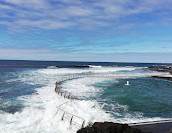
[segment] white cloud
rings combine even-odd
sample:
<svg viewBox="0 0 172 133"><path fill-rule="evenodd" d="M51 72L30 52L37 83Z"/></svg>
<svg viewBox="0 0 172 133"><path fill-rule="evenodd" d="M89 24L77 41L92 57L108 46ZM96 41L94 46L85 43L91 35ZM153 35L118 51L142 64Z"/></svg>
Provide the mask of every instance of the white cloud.
<svg viewBox="0 0 172 133"><path fill-rule="evenodd" d="M109 54L101 53L97 54L91 53L67 53L57 53L56 51L52 51L43 49L14 49L0 48L0 59L10 59L29 60L41 60L68 61L101 61L120 62L143 62L158 63L156 62L163 63L171 63L172 61L172 59L167 57L171 57L172 55L172 53L171 52L167 53L160 52L156 52L150 53L152 52L139 53L135 52L125 53L107 53ZM8 54L11 53L13 54Z"/></svg>
<svg viewBox="0 0 172 133"><path fill-rule="evenodd" d="M124 0L126 1L118 0L93 0L89 2L89 3L83 0L26 0L28 1L22 0L1 0L3 4L0 2L0 19L1 17L0 24L6 25L10 31L21 31L28 30L28 28L32 30L39 29L54 29L74 27L79 29L92 28L108 26L110 25L114 27L129 27L127 25L135 25L138 23L132 22L120 22L128 16L143 13L150 13L158 11L159 14L162 9L167 15L171 14L171 9L170 5L172 5L172 0L143 0L145 1L137 0L138 1L132 0ZM160 23L165 16L161 16L161 20Z"/></svg>
<svg viewBox="0 0 172 133"><path fill-rule="evenodd" d="M37 21L29 20L26 19L24 20L25 19L21 20L16 21L16 24L21 26L22 27L26 26L31 27L33 27L43 29L53 29L64 28L69 27L75 24L71 22L62 22L58 21L46 20L35 20Z"/></svg>
<svg viewBox="0 0 172 133"><path fill-rule="evenodd" d="M36 8L38 9L39 8L45 8L47 3L45 2L47 1L41 0L26 0L28 1L24 0L2 0L2 1L12 4L16 5L15 6L27 8L33 8L31 9Z"/></svg>

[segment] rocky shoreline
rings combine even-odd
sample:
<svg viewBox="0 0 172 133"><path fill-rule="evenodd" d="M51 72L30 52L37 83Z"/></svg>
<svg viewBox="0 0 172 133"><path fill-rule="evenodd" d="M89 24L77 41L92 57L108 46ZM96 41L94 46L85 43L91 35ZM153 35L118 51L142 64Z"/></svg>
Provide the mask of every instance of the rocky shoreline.
<svg viewBox="0 0 172 133"><path fill-rule="evenodd" d="M137 128L132 127L127 124L123 124L110 122L95 122L92 126L88 126L77 131L77 133L152 133L150 132L144 132ZM169 76L151 76L151 78L158 78L167 80L172 81L172 65L169 65L165 66L153 66L149 67L149 70L153 71L162 72L169 72ZM172 129L171 128L170 133L172 133Z"/></svg>
<svg viewBox="0 0 172 133"><path fill-rule="evenodd" d="M162 72L169 72L169 73L171 76L152 76L152 78L156 78L165 79L171 81L172 81L172 69L172 65L168 65L166 66L153 66L149 67L149 70L153 71Z"/></svg>
<svg viewBox="0 0 172 133"><path fill-rule="evenodd" d="M77 133L152 133L150 132L143 132L139 129L135 128L132 127L127 124L123 124L110 122L95 122L92 126L88 126L77 131Z"/></svg>
<svg viewBox="0 0 172 133"><path fill-rule="evenodd" d="M172 65L169 65L165 66L152 66L148 68L153 71L164 72L170 72L168 73L172 74Z"/></svg>

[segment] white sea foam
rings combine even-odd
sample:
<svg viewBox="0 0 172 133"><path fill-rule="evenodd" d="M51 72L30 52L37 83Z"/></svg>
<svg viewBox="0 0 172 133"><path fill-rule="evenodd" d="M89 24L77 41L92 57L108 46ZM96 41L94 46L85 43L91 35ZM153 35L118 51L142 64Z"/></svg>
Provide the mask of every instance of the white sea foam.
<svg viewBox="0 0 172 133"><path fill-rule="evenodd" d="M68 74L77 74L92 73L107 73L121 71L132 71L138 68L132 67L133 68L129 67L103 67L99 68L98 69L96 68L82 69L78 69L72 68L74 69L66 68L60 68L55 70L53 69L45 69L47 70L43 69L39 70L40 73L49 74L61 74L59 75Z"/></svg>
<svg viewBox="0 0 172 133"><path fill-rule="evenodd" d="M98 65L99 66L93 65L87 65L91 68L102 68L102 66Z"/></svg>
<svg viewBox="0 0 172 133"><path fill-rule="evenodd" d="M7 82L5 83L17 82L19 80L17 79L10 79L5 81Z"/></svg>
<svg viewBox="0 0 172 133"><path fill-rule="evenodd" d="M73 125L71 127L73 129L70 129L70 122L70 118L66 119L63 120L65 121L61 121L62 115L63 114L58 113L55 116L57 109L59 109L55 107L67 101L69 101L70 102L60 107L64 110L68 112L79 116L86 119L86 124L91 121L92 122L98 121L111 120L111 116L103 111L96 102L89 101L83 100L77 100L72 102L66 99L62 98L55 93L54 92L53 86L43 88L39 88L37 94L27 97L29 96L22 97L22 100L24 100L26 105L22 112L18 112L14 114L10 114L6 113L4 114L0 114L0 118L2 118L0 121L0 127L2 132L7 133L13 131L14 133L27 132L35 132L33 133L42 132L49 132L53 133L57 132L72 133L76 132L79 129ZM78 123L81 124L83 123Z"/></svg>
<svg viewBox="0 0 172 133"><path fill-rule="evenodd" d="M26 96L19 97L19 100L23 101L25 107L21 112L17 112L14 114L4 113L6 112L0 113L0 128L2 133L21 133L25 132L44 133L75 133L79 127L73 124L70 127L70 122L71 116L66 114L65 119L62 121L61 119L64 111L56 113L58 108L56 106L66 103L59 108L70 113L78 116L86 120L86 125L98 121L109 121L127 123L141 122L148 121L156 120L160 120L163 118L147 118L143 117L142 113L138 112L134 114L127 113L121 118L121 114L117 111L106 111L102 109L105 104L99 104L98 101L93 100L89 100L89 97L97 94L95 93L102 91L100 88L93 87L92 84L104 81L108 79L111 75L113 80L117 79L121 75L126 77L129 75L145 75L145 73L134 73L136 74L116 73L112 74L113 72L126 71L132 71L138 69L134 67L102 67L103 68L75 69L64 68L54 69L43 69L35 71L30 71L20 76L18 80L22 82L35 85L35 84L39 84L45 86L36 89L34 94ZM74 74L78 74L87 73L90 72L94 74L99 74L92 77L84 77L67 81L62 84L62 89L70 93L75 96L84 97L83 100L75 100L71 102L70 100L62 98L54 92L54 85L55 81L62 78L67 75ZM108 105L117 110L122 109L127 112L127 106L116 103ZM83 121L76 121L81 125ZM112 114L119 116L115 118Z"/></svg>
<svg viewBox="0 0 172 133"><path fill-rule="evenodd" d="M96 78L95 76L93 81L93 77L83 77L85 78L81 78L73 80L68 81L63 84L63 90L67 91L71 93L72 93L72 95L81 97L85 97L89 98L87 97L92 96L97 93L94 92L99 92L100 90L100 88L96 88L91 85L97 82L100 82L106 79L104 78Z"/></svg>
<svg viewBox="0 0 172 133"><path fill-rule="evenodd" d="M59 67L55 66L49 66L46 68L51 69L57 69Z"/></svg>

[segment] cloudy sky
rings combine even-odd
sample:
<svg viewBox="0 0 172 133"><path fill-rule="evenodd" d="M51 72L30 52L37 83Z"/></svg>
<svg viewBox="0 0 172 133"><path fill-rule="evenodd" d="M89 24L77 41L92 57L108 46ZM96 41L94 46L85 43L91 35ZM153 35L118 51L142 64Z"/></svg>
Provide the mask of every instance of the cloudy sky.
<svg viewBox="0 0 172 133"><path fill-rule="evenodd" d="M11 59L34 60L44 60L67 61L100 61L123 62L155 62L172 63L172 0L0 0L0 59Z"/></svg>

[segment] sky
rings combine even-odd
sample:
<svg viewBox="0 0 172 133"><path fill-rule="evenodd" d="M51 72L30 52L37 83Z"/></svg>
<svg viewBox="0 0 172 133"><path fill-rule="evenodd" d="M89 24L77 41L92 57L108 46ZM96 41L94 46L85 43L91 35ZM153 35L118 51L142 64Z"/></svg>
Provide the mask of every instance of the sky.
<svg viewBox="0 0 172 133"><path fill-rule="evenodd" d="M19 60L39 60L62 61L87 61L110 62L140 62L163 63L172 63L172 0L26 0L0 0L0 59Z"/></svg>

